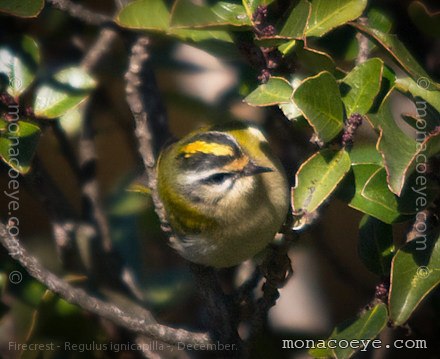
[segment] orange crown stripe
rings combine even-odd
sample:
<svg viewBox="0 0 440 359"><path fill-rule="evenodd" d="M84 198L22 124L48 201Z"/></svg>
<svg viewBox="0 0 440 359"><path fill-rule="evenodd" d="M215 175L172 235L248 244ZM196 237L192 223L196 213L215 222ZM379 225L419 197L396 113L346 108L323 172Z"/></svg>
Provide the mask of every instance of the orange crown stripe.
<svg viewBox="0 0 440 359"><path fill-rule="evenodd" d="M185 155L186 159L187 158L196 153L202 152L200 153L210 154L218 156L233 156L234 153L232 148L227 145L216 143L210 143L203 141L194 141L184 146L181 150Z"/></svg>

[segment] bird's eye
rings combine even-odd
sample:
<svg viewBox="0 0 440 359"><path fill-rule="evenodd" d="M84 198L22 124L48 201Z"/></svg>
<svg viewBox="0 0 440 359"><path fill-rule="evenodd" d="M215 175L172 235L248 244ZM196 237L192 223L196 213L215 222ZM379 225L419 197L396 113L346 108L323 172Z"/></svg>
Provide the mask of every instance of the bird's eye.
<svg viewBox="0 0 440 359"><path fill-rule="evenodd" d="M205 183L214 184L220 184L224 182L226 180L233 177L233 175L234 174L225 172L226 173L217 173L212 175L208 177L204 180Z"/></svg>

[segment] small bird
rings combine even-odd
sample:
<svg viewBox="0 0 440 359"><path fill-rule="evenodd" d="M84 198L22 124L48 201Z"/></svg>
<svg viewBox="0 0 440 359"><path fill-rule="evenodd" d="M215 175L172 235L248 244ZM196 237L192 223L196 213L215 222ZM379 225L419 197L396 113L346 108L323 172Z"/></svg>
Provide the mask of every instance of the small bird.
<svg viewBox="0 0 440 359"><path fill-rule="evenodd" d="M266 139L260 130L253 125L237 122L232 122L227 124L195 131L167 148L161 153L158 164L158 191L165 208L171 226L178 236L171 244L183 257L190 261L207 266L220 267L230 267L256 255L272 240L286 218L289 205L289 189L284 171L280 162L273 154Z"/></svg>

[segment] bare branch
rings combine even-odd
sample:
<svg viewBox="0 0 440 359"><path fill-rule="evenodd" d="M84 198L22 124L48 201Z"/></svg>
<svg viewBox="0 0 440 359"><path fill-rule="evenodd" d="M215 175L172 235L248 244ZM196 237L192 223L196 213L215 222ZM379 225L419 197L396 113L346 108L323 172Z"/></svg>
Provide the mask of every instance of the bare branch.
<svg viewBox="0 0 440 359"><path fill-rule="evenodd" d="M369 41L367 37L363 34L359 32L356 34L356 38L358 42L358 46L359 48L357 57L356 62L357 65L361 64L367 60L369 56ZM362 25L368 25L368 18L366 17L361 17L358 19L358 23Z"/></svg>
<svg viewBox="0 0 440 359"><path fill-rule="evenodd" d="M209 344L210 340L208 334L204 333L196 333L180 329L173 328L157 323L149 311L145 310L140 314L138 309L135 314L125 310L115 305L103 301L90 295L83 290L74 287L43 267L35 257L31 256L21 244L18 237L14 237L10 234L6 225L0 222L0 241L3 246L13 258L23 266L29 274L52 291L71 303L77 305L85 310L107 319L122 327L137 333L175 345L179 343L194 344Z"/></svg>
<svg viewBox="0 0 440 359"><path fill-rule="evenodd" d="M92 72L99 63L102 58L107 55L118 35L116 30L109 28L105 28L101 30L101 31L97 39L93 45L88 51L81 62L81 66L88 72Z"/></svg>
<svg viewBox="0 0 440 359"><path fill-rule="evenodd" d="M105 23L108 23L112 21L111 17L103 14L99 14L93 11L89 10L85 8L81 5L74 3L69 0L46 0L53 6L61 10L67 12L71 16L84 22L91 25L101 25Z"/></svg>
<svg viewBox="0 0 440 359"><path fill-rule="evenodd" d="M127 83L126 87L127 101L133 114L135 122L135 134L138 140L138 150L144 164L148 178L148 186L152 192L152 197L156 212L162 224L162 228L167 235L172 236L171 228L166 218L165 210L157 192L156 159L161 148L167 139L170 138L167 122L166 113L159 94L153 72L149 67L147 63L149 56L147 49L149 42L148 37L139 37L133 47L128 70L125 77Z"/></svg>

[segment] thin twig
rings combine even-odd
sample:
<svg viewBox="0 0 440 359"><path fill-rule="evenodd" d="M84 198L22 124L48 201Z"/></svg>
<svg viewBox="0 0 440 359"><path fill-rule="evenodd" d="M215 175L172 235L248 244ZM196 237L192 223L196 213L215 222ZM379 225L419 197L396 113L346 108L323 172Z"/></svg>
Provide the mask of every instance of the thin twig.
<svg viewBox="0 0 440 359"><path fill-rule="evenodd" d="M102 250L106 253L110 253L112 249L112 245L108 220L100 200L99 191L99 184L96 177L97 165L97 157L96 148L94 140L94 130L92 127L92 115L90 112L90 108L86 108L84 121L79 143L79 154L81 171L80 182L81 180L82 201L83 215L85 220L93 223L97 228ZM91 106L89 101L87 107Z"/></svg>
<svg viewBox="0 0 440 359"><path fill-rule="evenodd" d="M118 35L117 31L112 28L103 28L100 33L97 39L90 49L87 52L81 62L81 66L83 67L85 71L90 72L94 71L97 66L103 57L108 54L112 46Z"/></svg>
<svg viewBox="0 0 440 359"><path fill-rule="evenodd" d="M367 37L363 34L359 32L356 34L356 38L358 42L358 54L356 59L356 63L357 65L361 64L367 60L369 56L369 41ZM368 18L366 17L361 17L357 20L359 24L366 26L368 25Z"/></svg>
<svg viewBox="0 0 440 359"><path fill-rule="evenodd" d="M152 192L152 197L155 209L165 233L169 236L173 236L170 225L167 220L165 210L157 192L156 160L161 148L167 139L170 138L167 122L166 112L162 103L154 75L147 62L149 58L149 54L147 48L150 40L146 37L139 37L133 46L128 70L125 76L127 101L133 114L135 125L135 132L138 142L138 151L143 161L148 179L148 186Z"/></svg>
<svg viewBox="0 0 440 359"><path fill-rule="evenodd" d="M105 23L109 23L113 20L111 17L103 14L99 14L93 11L89 10L85 8L81 5L74 3L69 0L47 0L48 3L57 8L68 13L69 15L86 23L92 25L101 25Z"/></svg>
<svg viewBox="0 0 440 359"><path fill-rule="evenodd" d="M90 295L83 290L74 287L43 267L21 244L19 238L11 235L6 225L0 222L0 241L3 246L13 258L23 266L29 274L52 291L71 303L77 305L85 310L107 319L122 327L137 333L175 345L179 343L194 344L209 344L210 340L208 334L204 333L196 333L180 329L173 328L157 323L149 311L143 310L142 316L138 311L131 313L113 304L108 303Z"/></svg>
<svg viewBox="0 0 440 359"><path fill-rule="evenodd" d="M80 180L83 199L83 210L87 219L93 219L96 225L104 252L110 253L112 248L109 223L99 196L99 184L96 177L96 164L97 158L96 147L94 139L94 131L92 125L92 117L90 113L90 103L86 108L84 121L79 144L80 170ZM85 71L90 72L98 65L100 60L110 51L112 44L118 35L114 29L103 29L94 44L89 50L82 61L81 64Z"/></svg>

